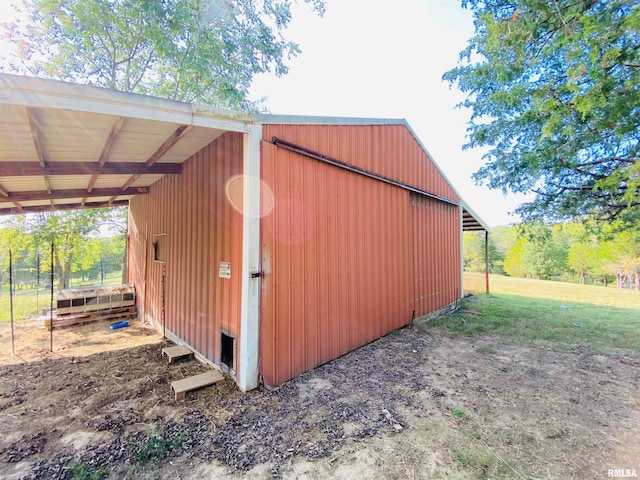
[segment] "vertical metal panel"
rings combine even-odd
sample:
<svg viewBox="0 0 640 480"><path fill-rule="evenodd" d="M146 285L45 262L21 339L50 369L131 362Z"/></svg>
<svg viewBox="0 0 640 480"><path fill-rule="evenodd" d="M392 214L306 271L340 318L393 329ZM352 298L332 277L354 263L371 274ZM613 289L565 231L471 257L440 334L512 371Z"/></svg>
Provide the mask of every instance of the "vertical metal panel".
<svg viewBox="0 0 640 480"><path fill-rule="evenodd" d="M412 218L414 258L413 263L413 303L416 315L420 316L441 308L453 303L459 299L460 291L460 246L459 207L451 205L411 193L411 214Z"/></svg>
<svg viewBox="0 0 640 480"><path fill-rule="evenodd" d="M273 191L276 203L273 211L262 219L262 227L264 276L262 280L261 319L261 354L263 379L267 385L276 385L307 370L347 352L411 321L412 271L409 256L411 231L408 193L404 190L314 161L263 142L262 171L263 182ZM362 139L356 138L354 144L348 136L324 139L336 148L339 143L344 158ZM302 143L317 141L322 129L299 130L295 141Z"/></svg>
<svg viewBox="0 0 640 480"><path fill-rule="evenodd" d="M447 181L440 173L430 158L406 127L402 125L265 125L264 138L268 140L275 136L338 159L425 191L456 201L460 200Z"/></svg>
<svg viewBox="0 0 640 480"><path fill-rule="evenodd" d="M163 264L153 261L153 249L151 245L154 233L167 233L166 290L166 327L214 363L219 361L219 331L222 327L235 337L239 335L241 285L242 217L226 198L225 187L229 179L242 173L242 134L226 133L186 161L181 175L167 176L152 186L149 194L132 198L130 206L130 224L133 232L130 251L131 279L136 285L144 285L146 261L147 308L146 317L158 325L161 321L162 294L161 289ZM218 278L219 261L231 262L231 279Z"/></svg>

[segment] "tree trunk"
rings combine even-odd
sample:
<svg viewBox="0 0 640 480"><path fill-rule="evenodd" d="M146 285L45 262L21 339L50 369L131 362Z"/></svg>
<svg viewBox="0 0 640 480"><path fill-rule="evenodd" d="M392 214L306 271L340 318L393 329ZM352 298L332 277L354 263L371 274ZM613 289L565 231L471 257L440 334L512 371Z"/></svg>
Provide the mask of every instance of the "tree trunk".
<svg viewBox="0 0 640 480"><path fill-rule="evenodd" d="M580 275L580 283L584 285L586 281L586 274L585 270L581 270Z"/></svg>
<svg viewBox="0 0 640 480"><path fill-rule="evenodd" d="M58 285L58 289L65 289L69 288L71 268L71 259L65 259L64 264L60 261L59 257L56 253L55 267L58 277L57 281Z"/></svg>

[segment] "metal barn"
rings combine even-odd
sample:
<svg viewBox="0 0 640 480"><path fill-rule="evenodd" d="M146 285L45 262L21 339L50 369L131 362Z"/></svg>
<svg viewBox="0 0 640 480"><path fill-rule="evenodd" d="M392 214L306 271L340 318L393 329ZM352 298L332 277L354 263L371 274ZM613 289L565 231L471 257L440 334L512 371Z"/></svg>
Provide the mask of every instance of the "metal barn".
<svg viewBox="0 0 640 480"><path fill-rule="evenodd" d="M463 296L461 231L488 229L456 192L405 120L250 115L85 86L0 74L0 123L0 214L129 204L129 281L135 285L139 315L177 342L193 348L202 359L227 371L244 391L256 387L261 380L268 386L275 386L411 322L414 318L451 308Z"/></svg>

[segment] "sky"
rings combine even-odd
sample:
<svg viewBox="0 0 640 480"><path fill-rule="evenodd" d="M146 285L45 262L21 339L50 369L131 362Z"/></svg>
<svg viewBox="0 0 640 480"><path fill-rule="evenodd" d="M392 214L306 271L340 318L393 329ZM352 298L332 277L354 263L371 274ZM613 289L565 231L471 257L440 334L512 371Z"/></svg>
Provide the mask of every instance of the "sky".
<svg viewBox="0 0 640 480"><path fill-rule="evenodd" d="M313 13L307 4L296 7L286 37L298 43L303 53L289 61L290 72L285 76L264 75L257 78L251 91L253 99L268 97L265 106L271 113L284 114L385 118L405 118L429 152L462 197L490 227L518 222L518 216L508 215L527 197L512 195L506 197L499 191L476 185L471 176L482 164L482 150L463 150L470 111L455 108L464 98L462 93L442 80L442 75L457 64L459 55L473 34L472 14L461 8L458 0L326 0L327 10L323 18Z"/></svg>
<svg viewBox="0 0 640 480"><path fill-rule="evenodd" d="M256 77L250 93L253 100L265 97L264 107L271 113L297 115L381 118L405 118L454 187L475 212L491 227L518 222L518 217L510 214L526 197L510 195L475 184L471 176L482 164L482 150L463 150L470 111L455 108L465 98L456 88L441 80L443 73L456 65L459 54L473 34L472 15L461 8L458 0L326 0L327 12L320 18L307 4L293 6L293 21L285 33L286 38L299 44L302 51L300 55L288 61L289 73L278 79L273 73ZM17 0L0 0L0 17L5 18L12 13L9 6ZM0 38L0 62L3 47Z"/></svg>

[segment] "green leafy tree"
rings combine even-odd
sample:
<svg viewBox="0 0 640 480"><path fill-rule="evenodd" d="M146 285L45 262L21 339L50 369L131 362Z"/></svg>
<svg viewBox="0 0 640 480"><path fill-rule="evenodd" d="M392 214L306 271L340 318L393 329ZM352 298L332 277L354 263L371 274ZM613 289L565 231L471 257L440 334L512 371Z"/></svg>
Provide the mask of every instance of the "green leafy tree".
<svg viewBox="0 0 640 480"><path fill-rule="evenodd" d="M638 232L626 230L628 231L616 232L611 239L605 242L603 248L605 252L604 267L608 272L616 276L618 288L623 288L626 280L630 283L635 283L635 288L640 291L640 236Z"/></svg>
<svg viewBox="0 0 640 480"><path fill-rule="evenodd" d="M485 165L474 174L477 182L486 182L490 187L519 192L536 192L535 200L521 206L518 211L526 219L545 217L554 220L590 215L607 219L640 215L640 70L640 3L628 0L553 0L461 0L462 5L473 12L475 23L475 34L461 55L460 64L443 76L469 96L461 105L472 110L467 147L485 148Z"/></svg>
<svg viewBox="0 0 640 480"><path fill-rule="evenodd" d="M27 71L36 76L90 84L118 90L147 94L181 101L205 103L210 105L244 110L257 108L258 104L248 100L248 89L255 74L273 71L279 76L288 72L286 60L300 53L298 45L284 38L283 33L292 18L291 7L294 0L25 0L29 20L26 25L3 23L4 30L16 48L11 70L19 73ZM303 0L312 5L316 12L324 14L324 0Z"/></svg>
<svg viewBox="0 0 640 480"><path fill-rule="evenodd" d="M29 238L22 234L21 230L5 223L5 225L0 226L0 298L2 295L2 288L8 281L10 253L14 264L19 263L24 263L24 259L27 255L30 244Z"/></svg>
<svg viewBox="0 0 640 480"><path fill-rule="evenodd" d="M87 257L95 251L85 248L87 238L98 230L111 213L109 209L89 209L64 212L48 212L14 217L14 226L21 229L22 234L29 236L35 248L43 250L46 257L52 241L54 245L54 267L57 278L59 289L68 288L73 265L74 259L87 263L95 260L95 256Z"/></svg>
<svg viewBox="0 0 640 480"><path fill-rule="evenodd" d="M484 272L486 267L485 250L485 237L484 232L465 232L463 236L463 259L465 271L480 272ZM488 249L489 263L488 267L490 272L495 273L503 273L502 268L502 262L503 258L499 253L493 240L490 234Z"/></svg>
<svg viewBox="0 0 640 480"><path fill-rule="evenodd" d="M505 254L504 269L508 275L521 277L526 276L541 279L563 278L568 267L567 263L568 247L559 234L561 229L549 227L542 222L530 222L516 227L519 231L519 236L516 242Z"/></svg>
<svg viewBox="0 0 640 480"><path fill-rule="evenodd" d="M597 262L598 257L597 244L585 242L576 242L569 247L568 258L568 264L571 269L578 274L580 283L586 283L587 275L590 274L594 274L597 270L598 265Z"/></svg>
<svg viewBox="0 0 640 480"><path fill-rule="evenodd" d="M513 277L524 277L527 273L523 261L523 257L527 247L527 239L521 236L515 243L505 254L504 263L503 267L506 274Z"/></svg>

